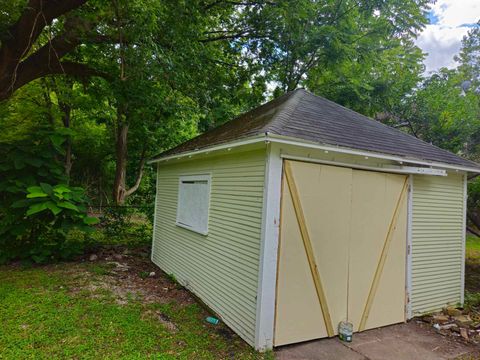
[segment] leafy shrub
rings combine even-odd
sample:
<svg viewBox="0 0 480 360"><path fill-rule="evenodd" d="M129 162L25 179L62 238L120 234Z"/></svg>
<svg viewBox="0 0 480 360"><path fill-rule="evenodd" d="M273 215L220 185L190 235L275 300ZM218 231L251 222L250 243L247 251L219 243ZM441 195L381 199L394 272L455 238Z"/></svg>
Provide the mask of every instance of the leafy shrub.
<svg viewBox="0 0 480 360"><path fill-rule="evenodd" d="M86 216L87 199L82 188L68 186L64 177L62 165L59 160L62 154L61 150L63 135L55 133L46 136L40 141L11 144L0 144L0 151L3 155L0 159L0 264L15 259L45 262L60 259L67 259L80 253L86 244L85 239L79 232L87 231L90 225L96 223L97 219Z"/></svg>
<svg viewBox="0 0 480 360"><path fill-rule="evenodd" d="M123 236L127 232L130 225L130 219L129 209L125 207L105 207L104 210L101 225L104 230L105 236L111 239L115 239Z"/></svg>
<svg viewBox="0 0 480 360"><path fill-rule="evenodd" d="M114 245L119 244L130 246L146 245L151 243L152 229L152 224L143 214L139 214L126 207L113 207L105 209L101 224L104 235L104 244Z"/></svg>
<svg viewBox="0 0 480 360"><path fill-rule="evenodd" d="M467 291L465 292L465 296L464 307L469 311L480 310L480 293L474 293Z"/></svg>

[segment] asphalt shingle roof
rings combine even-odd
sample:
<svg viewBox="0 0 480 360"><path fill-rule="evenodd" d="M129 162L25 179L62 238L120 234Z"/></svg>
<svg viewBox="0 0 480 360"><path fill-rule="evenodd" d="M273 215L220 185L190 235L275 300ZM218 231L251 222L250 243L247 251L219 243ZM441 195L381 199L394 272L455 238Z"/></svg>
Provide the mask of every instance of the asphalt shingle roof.
<svg viewBox="0 0 480 360"><path fill-rule="evenodd" d="M425 160L480 169L480 165L418 139L413 136L369 118L326 99L312 94L305 90L297 89L252 110L220 126L198 136L174 148L164 152L155 158L160 158L200 149L266 133L286 136L317 143L398 156L413 160Z"/></svg>

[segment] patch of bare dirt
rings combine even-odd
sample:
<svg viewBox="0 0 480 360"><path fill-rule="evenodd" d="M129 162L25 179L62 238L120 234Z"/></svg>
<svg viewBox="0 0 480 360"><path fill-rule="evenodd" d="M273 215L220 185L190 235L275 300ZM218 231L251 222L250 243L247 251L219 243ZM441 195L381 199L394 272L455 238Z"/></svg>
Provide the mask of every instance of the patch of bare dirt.
<svg viewBox="0 0 480 360"><path fill-rule="evenodd" d="M148 248L135 249L135 250L119 247L101 249L94 254L90 254L66 270L76 278L75 285L70 290L75 293L87 291L94 297L102 296L102 292L111 294L118 304L125 304L130 301L139 301L145 304L154 303L165 303L174 302L180 305L190 304L196 302L189 292L173 281L155 265L151 262Z"/></svg>
<svg viewBox="0 0 480 360"><path fill-rule="evenodd" d="M165 328L171 332L175 333L179 330L175 323L173 323L169 317L165 314L164 314L159 311L156 311L148 310L143 313L142 317L147 318L154 318L162 324L163 324Z"/></svg>

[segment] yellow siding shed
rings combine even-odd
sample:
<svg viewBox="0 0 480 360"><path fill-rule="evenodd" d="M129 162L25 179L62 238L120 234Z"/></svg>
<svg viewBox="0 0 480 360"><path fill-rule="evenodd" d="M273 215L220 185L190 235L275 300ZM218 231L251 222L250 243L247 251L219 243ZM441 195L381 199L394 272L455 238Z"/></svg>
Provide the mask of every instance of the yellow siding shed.
<svg viewBox="0 0 480 360"><path fill-rule="evenodd" d="M158 167L156 207L152 261L167 273L173 275L179 282L198 296L213 310L220 316L222 320L250 344L254 345L255 335L256 299L257 295L264 181L266 153L265 149L173 164L162 164ZM202 175L210 174L212 178L209 217L209 229L206 236L176 225L176 220L179 177L185 175Z"/></svg>

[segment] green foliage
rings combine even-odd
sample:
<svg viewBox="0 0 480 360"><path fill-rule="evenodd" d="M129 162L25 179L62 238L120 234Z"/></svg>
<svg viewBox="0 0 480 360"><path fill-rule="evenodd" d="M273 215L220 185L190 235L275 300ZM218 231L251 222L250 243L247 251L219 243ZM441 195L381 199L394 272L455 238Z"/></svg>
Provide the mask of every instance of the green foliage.
<svg viewBox="0 0 480 360"><path fill-rule="evenodd" d="M480 308L480 293L473 293L466 291L465 294L464 306L466 310L470 312L473 311L478 311Z"/></svg>
<svg viewBox="0 0 480 360"><path fill-rule="evenodd" d="M105 235L109 238L114 238L121 237L127 230L129 226L129 212L128 208L124 207L113 207L104 209L104 215L102 221L102 226L104 230Z"/></svg>
<svg viewBox="0 0 480 360"><path fill-rule="evenodd" d="M472 81L469 90L475 92L478 96L480 93L480 24L480 19L478 23L469 30L468 34L463 39L460 54L454 59L460 63L459 70L463 77L463 80Z"/></svg>
<svg viewBox="0 0 480 360"><path fill-rule="evenodd" d="M266 38L248 42L250 51L258 56L268 78L278 85L274 95L303 86L318 94L368 115L373 115L379 111L384 111L410 91L418 81L423 70L421 50L414 45L415 37L423 28L427 22L425 15L431 2L426 0L359 1L278 1L275 6L262 8L260 15L251 19L247 15L245 20L254 28L260 27L260 31L266 33ZM262 22L261 26L254 21Z"/></svg>
<svg viewBox="0 0 480 360"><path fill-rule="evenodd" d="M87 201L82 188L66 185L62 167L57 159L59 155L59 146L63 141L61 134L45 132L43 139L35 142L23 141L12 144L0 144L1 151L4 155L0 160L0 263L14 259L31 260L38 262L44 262L59 259L66 259L79 254L87 243L84 236L78 235L77 231L87 229L89 225L96 223L98 219L87 217L86 212L86 205Z"/></svg>
<svg viewBox="0 0 480 360"><path fill-rule="evenodd" d="M149 274L149 272L147 271L142 271L138 274L140 278L144 279L148 278Z"/></svg>
<svg viewBox="0 0 480 360"><path fill-rule="evenodd" d="M138 248L139 245L149 245L152 240L152 223L141 213L136 212L127 207L112 207L104 209L101 225L103 236L101 243L105 245L113 245L120 244Z"/></svg>
<svg viewBox="0 0 480 360"><path fill-rule="evenodd" d="M402 106L401 118L410 122L416 135L426 141L453 152L474 159L477 152L478 140L480 136L480 103L477 95L473 93L462 94L461 83L461 76L457 71L444 69L424 80L413 96L405 100Z"/></svg>
<svg viewBox="0 0 480 360"><path fill-rule="evenodd" d="M13 24L14 20L19 17L27 2L27 0L0 0L0 8L2 9L0 12L0 34L4 34L7 30L9 26ZM1 42L3 35L0 38L0 46Z"/></svg>

